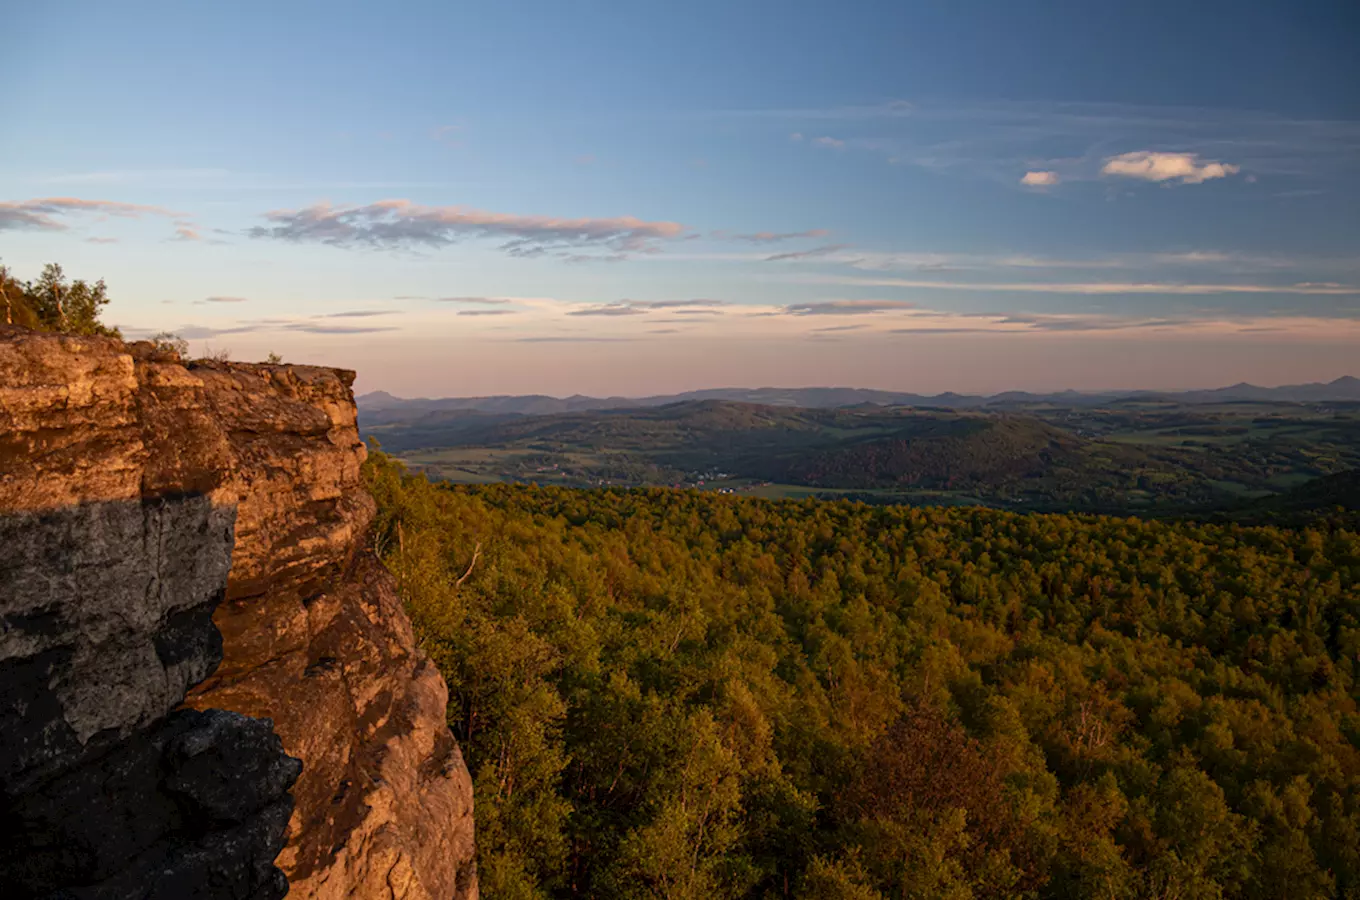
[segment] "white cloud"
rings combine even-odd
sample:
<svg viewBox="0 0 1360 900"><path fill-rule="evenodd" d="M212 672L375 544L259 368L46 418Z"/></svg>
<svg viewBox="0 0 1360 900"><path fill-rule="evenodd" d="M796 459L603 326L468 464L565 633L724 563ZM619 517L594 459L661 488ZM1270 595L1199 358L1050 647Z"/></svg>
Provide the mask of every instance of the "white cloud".
<svg viewBox="0 0 1360 900"><path fill-rule="evenodd" d="M1148 151L1135 151L1108 158L1102 169L1102 174L1129 177L1155 182L1178 181L1184 184L1196 184L1238 173L1240 166L1213 161L1200 162L1198 154Z"/></svg>
<svg viewBox="0 0 1360 900"><path fill-rule="evenodd" d="M1056 185L1060 182L1060 178L1056 172L1048 171L1029 171L1022 177L1021 182L1022 185L1033 187L1048 187Z"/></svg>

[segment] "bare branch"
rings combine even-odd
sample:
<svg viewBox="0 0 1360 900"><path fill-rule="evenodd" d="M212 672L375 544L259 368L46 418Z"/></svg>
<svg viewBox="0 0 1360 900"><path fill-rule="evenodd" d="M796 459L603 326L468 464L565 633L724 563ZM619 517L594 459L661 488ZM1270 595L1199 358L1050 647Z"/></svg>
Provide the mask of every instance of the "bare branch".
<svg viewBox="0 0 1360 900"><path fill-rule="evenodd" d="M476 563L480 555L482 543L478 542L475 547L471 560L464 574L456 581L456 586L461 586L471 574Z"/></svg>

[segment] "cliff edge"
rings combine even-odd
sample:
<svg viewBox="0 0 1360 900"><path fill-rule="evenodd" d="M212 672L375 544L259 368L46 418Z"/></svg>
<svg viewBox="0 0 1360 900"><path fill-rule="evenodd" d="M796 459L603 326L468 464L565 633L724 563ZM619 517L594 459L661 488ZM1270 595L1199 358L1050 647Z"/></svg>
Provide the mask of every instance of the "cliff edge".
<svg viewBox="0 0 1360 900"><path fill-rule="evenodd" d="M307 366L189 363L150 344L47 334L0 327L0 730L0 812L13 839L0 852L0 883L19 886L18 896L132 897L476 898L470 778L445 721L446 686L414 641L391 578L366 546L373 504L358 480L364 449L356 431L351 372Z"/></svg>

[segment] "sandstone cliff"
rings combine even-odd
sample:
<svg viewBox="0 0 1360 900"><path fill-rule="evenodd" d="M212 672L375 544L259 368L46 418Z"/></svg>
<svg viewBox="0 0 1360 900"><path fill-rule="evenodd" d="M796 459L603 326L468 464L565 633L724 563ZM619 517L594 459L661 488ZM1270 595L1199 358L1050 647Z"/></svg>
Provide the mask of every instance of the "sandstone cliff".
<svg viewBox="0 0 1360 900"><path fill-rule="evenodd" d="M364 450L357 436L350 372L310 367L181 362L151 345L0 329L0 775L0 815L20 836L0 850L0 881L31 897L66 888L68 896L279 897L291 882L290 897L475 898L470 780L444 719L445 685L415 644L392 581L364 544L374 505L358 481Z"/></svg>

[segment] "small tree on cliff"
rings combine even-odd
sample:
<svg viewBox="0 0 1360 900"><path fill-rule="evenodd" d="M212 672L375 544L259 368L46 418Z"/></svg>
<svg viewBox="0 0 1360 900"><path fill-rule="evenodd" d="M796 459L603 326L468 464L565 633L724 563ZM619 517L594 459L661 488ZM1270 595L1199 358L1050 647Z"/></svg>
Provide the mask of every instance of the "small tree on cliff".
<svg viewBox="0 0 1360 900"><path fill-rule="evenodd" d="M41 330L83 335L121 336L117 329L104 325L100 320L101 310L108 304L107 287L102 279L92 284L82 280L69 281L60 265L53 263L45 266L39 278L28 282L19 282L7 267L0 266L0 311L4 324L20 325Z"/></svg>
<svg viewBox="0 0 1360 900"><path fill-rule="evenodd" d="M120 337L117 329L106 326L99 319L102 309L109 303L105 282L101 279L92 285L82 280L68 281L60 265L52 263L45 266L40 277L24 286L30 305L45 329L80 335L102 335Z"/></svg>

